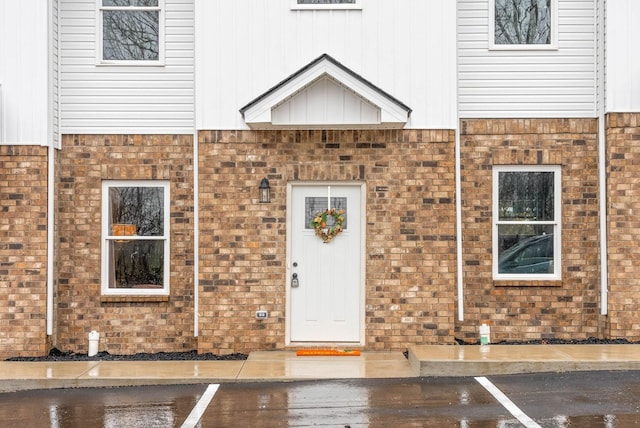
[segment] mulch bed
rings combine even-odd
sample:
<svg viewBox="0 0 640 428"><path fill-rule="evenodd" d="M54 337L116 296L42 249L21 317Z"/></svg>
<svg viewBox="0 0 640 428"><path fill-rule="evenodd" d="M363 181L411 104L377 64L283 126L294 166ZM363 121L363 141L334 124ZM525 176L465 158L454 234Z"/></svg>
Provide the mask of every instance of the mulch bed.
<svg viewBox="0 0 640 428"><path fill-rule="evenodd" d="M61 351L54 347L47 356L29 357L14 357L6 359L5 361L26 361L33 362L42 361L46 362L51 361L168 361L191 360L224 360L228 361L239 360L246 360L249 355L238 353L224 355L220 355L209 353L198 354L197 351L176 352L141 353L129 355L125 355L111 354L105 351L97 353L96 355L89 357L88 354Z"/></svg>

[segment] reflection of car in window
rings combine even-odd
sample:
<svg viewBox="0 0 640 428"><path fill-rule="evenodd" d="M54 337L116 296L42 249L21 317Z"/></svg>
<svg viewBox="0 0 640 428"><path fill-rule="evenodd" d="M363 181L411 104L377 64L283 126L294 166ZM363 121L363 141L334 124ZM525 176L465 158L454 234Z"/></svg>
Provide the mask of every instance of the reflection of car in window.
<svg viewBox="0 0 640 428"><path fill-rule="evenodd" d="M554 273L553 266L554 249L553 234L534 236L523 240L502 252L499 257L498 273Z"/></svg>

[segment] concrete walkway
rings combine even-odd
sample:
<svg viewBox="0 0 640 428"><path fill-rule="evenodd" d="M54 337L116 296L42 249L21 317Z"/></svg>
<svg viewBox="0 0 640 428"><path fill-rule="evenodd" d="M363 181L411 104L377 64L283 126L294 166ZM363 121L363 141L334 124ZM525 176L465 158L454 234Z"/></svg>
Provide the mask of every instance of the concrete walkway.
<svg viewBox="0 0 640 428"><path fill-rule="evenodd" d="M97 361L75 362L0 362L0 392L34 389L208 383L260 381L286 381L326 379L392 378L428 376L477 376L520 373L604 370L640 370L640 345L490 345L484 346L424 345L409 347L409 359L399 352L364 352L359 356L298 356L292 351L253 352L245 361Z"/></svg>
<svg viewBox="0 0 640 428"><path fill-rule="evenodd" d="M595 344L591 345L496 345L474 346L450 346L428 345L409 347L409 359L414 372L421 376L478 376L523 373L581 371L612 370L640 370L640 345L614 345Z"/></svg>

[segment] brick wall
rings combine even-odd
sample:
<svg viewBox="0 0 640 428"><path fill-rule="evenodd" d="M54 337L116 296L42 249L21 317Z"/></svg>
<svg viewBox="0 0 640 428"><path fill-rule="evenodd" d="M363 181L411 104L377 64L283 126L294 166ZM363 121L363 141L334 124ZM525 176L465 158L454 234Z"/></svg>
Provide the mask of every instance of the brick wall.
<svg viewBox="0 0 640 428"><path fill-rule="evenodd" d="M46 320L47 234L47 148L38 146L16 146L0 145L0 346L0 357L44 355L47 351Z"/></svg>
<svg viewBox="0 0 640 428"><path fill-rule="evenodd" d="M59 239L57 247L57 344L58 349L87 353L88 333L94 329L100 332L100 349L115 354L125 354L141 352L180 351L196 349L193 324L193 267L194 263L193 242L193 137L188 135L64 135L59 158L57 185L58 207L57 234ZM169 297L101 297L101 188L103 180L130 180L154 179L170 181L171 272Z"/></svg>
<svg viewBox="0 0 640 428"><path fill-rule="evenodd" d="M609 277L609 322L610 336L614 338L624 338L635 341L640 340L640 310L638 306L638 299L640 295L640 277L638 269L640 262L640 218L639 214L640 210L640 113L617 113L607 115L606 126L608 169L608 179L607 186L609 218L607 224L609 257L608 261Z"/></svg>
<svg viewBox="0 0 640 428"><path fill-rule="evenodd" d="M293 181L354 181L366 183L366 348L372 350L405 350L408 343L449 343L453 341L455 294L455 269L454 132L413 130L361 131L206 131L199 134L200 172L200 327L199 350L224 353L283 348L285 344L286 302L286 183ZM269 177L272 193L271 204L257 204L257 186L264 176ZM267 309L270 313L268 320L258 321L253 317L256 309Z"/></svg>
<svg viewBox="0 0 640 428"><path fill-rule="evenodd" d="M502 120L461 120L462 209L463 231L463 262L465 293L465 320L456 327L456 337L469 342L478 340L478 325L485 319L492 322L492 341L513 340L522 341L545 338L579 339L602 336L603 330L599 313L599 236L597 142L597 119L506 119ZM492 281L492 165L535 165L562 165L562 282L516 282Z"/></svg>

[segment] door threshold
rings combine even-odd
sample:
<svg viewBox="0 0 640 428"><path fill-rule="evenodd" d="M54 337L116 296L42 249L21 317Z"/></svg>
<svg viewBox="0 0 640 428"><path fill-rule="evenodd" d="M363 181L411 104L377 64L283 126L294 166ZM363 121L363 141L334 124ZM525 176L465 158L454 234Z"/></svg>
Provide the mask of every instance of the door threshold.
<svg viewBox="0 0 640 428"><path fill-rule="evenodd" d="M310 348L317 349L360 349L364 348L364 344L360 342L292 342L285 346L285 349L289 349L293 348L300 349Z"/></svg>

